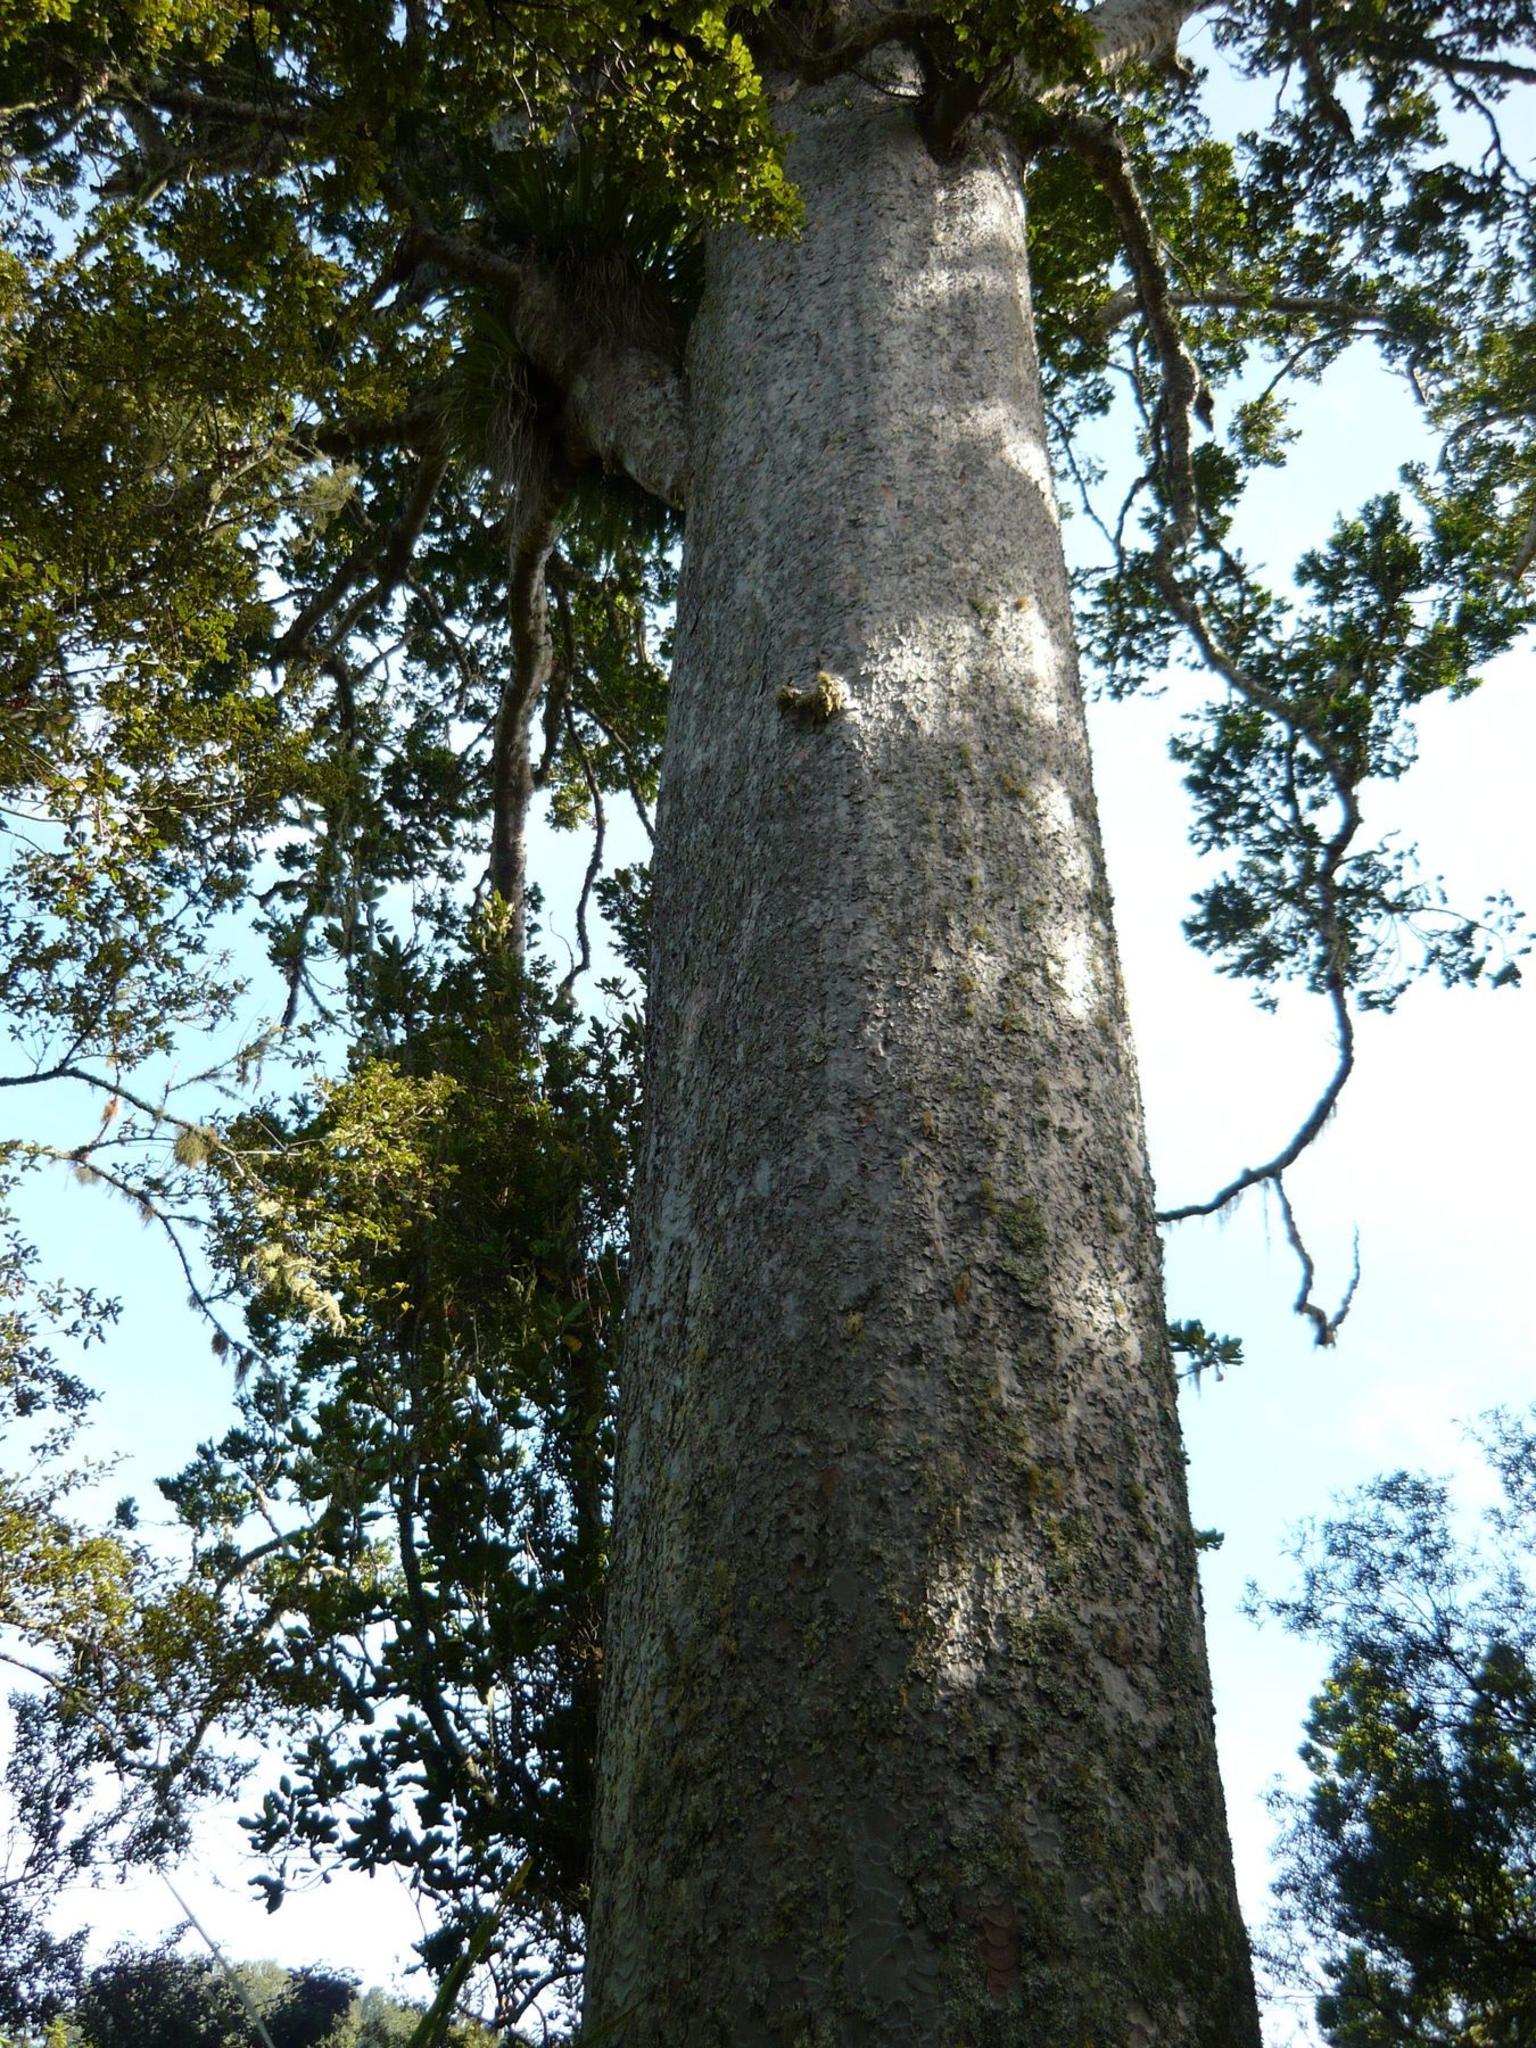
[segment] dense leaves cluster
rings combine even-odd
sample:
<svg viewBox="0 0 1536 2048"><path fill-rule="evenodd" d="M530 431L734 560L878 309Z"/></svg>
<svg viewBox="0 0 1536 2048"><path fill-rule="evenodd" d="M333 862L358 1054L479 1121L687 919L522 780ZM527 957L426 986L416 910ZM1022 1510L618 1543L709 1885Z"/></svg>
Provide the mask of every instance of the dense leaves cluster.
<svg viewBox="0 0 1536 2048"><path fill-rule="evenodd" d="M1348 2048L1523 2040L1535 2016L1532 1962L1536 1949L1536 1643L1528 1574L1536 1546L1536 1438L1531 1421L1503 1414L1488 1419L1483 1444L1500 1491L1479 1545L1460 1540L1453 1499L1446 1484L1404 1472L1376 1481L1304 1540L1301 1590L1265 1605L1292 1630L1327 1643L1332 1659L1327 1684L1314 1702L1303 1754L1311 1789L1286 1802L1285 1930L1303 1953L1314 1943L1327 1981L1316 2008L1327 2039Z"/></svg>
<svg viewBox="0 0 1536 2048"><path fill-rule="evenodd" d="M146 1950L124 1945L91 1970L77 1994L46 2028L43 2048L253 2048L259 2041L263 2048L418 2048L425 2016L421 2010L375 1989L359 1994L350 1976L325 1970L288 1971L270 1963L228 1964L181 1954L172 1945ZM489 2048L491 2034L472 2021L460 2021L438 2036L445 2048ZM0 2048L13 2048L16 2036L0 2030Z"/></svg>

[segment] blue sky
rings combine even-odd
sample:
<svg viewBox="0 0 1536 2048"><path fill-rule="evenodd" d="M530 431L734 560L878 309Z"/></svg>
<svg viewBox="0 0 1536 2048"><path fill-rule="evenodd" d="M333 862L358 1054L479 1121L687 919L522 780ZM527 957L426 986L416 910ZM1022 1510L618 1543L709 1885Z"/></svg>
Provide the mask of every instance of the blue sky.
<svg viewBox="0 0 1536 2048"><path fill-rule="evenodd" d="M1240 1371L1183 1399L1195 1524L1222 1529L1226 1542L1202 1565L1223 1772L1249 1924L1263 1920L1273 1822L1262 1796L1277 1775L1299 1778L1295 1757L1307 1701L1323 1671L1323 1653L1238 1614L1245 1583L1285 1588L1289 1532L1375 1473L1404 1467L1459 1474L1468 1509L1486 1497L1486 1478L1461 1426L1494 1405L1526 1406L1534 1398L1530 1163L1536 1151L1529 990L1447 990L1427 984L1411 990L1395 1015L1361 1020L1358 1067L1327 1130L1286 1180L1330 1303L1348 1280L1353 1232L1360 1231L1362 1283L1335 1348L1321 1351L1291 1307L1298 1272L1276 1211L1254 1193L1223 1218L1176 1225L1166 1248L1170 1314L1243 1335L1247 1362ZM1160 1202L1165 1206L1211 1193L1238 1167L1273 1153L1316 1097L1333 1064L1324 1005L1293 995L1270 1017L1182 943L1177 920L1202 867L1181 839L1179 776L1160 751L1169 699L1097 706L1092 718L1097 778ZM1506 656L1472 698L1424 707L1419 762L1402 784L1383 793L1368 821L1419 842L1426 868L1445 873L1452 900L1475 907L1496 887L1536 906L1536 839L1528 780L1536 745L1531 650ZM1244 520L1249 541L1280 567L1415 454L1421 427L1404 392L1384 385L1366 351L1356 350L1297 412L1306 432L1287 471L1258 480ZM1293 2011L1268 2016L1272 2043L1315 2039Z"/></svg>

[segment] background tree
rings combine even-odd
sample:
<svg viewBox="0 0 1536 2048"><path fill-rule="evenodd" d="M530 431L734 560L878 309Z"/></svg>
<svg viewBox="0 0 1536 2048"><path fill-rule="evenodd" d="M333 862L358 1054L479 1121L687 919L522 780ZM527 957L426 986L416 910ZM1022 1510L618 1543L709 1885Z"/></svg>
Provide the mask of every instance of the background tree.
<svg viewBox="0 0 1536 2048"><path fill-rule="evenodd" d="M70 2040L85 2048L259 2048L253 2014L275 2048L404 2048L421 2027L422 2011L374 1990L359 1995L351 1977L325 1971L289 1971L269 1963L237 1964L230 1973L208 1958L184 1956L169 1946L142 1950L125 1945L91 1971L66 2021ZM491 2036L474 2022L457 2022L439 2036L444 2048L489 2048Z"/></svg>
<svg viewBox="0 0 1536 2048"><path fill-rule="evenodd" d="M592 1622L619 1237L596 1103L626 1104L625 1049L587 1047L522 984L528 803L598 827L584 906L597 891L607 799L653 797L662 677L644 622L670 595L678 508L702 552L682 350L722 331L696 325L706 233L794 227L780 130L875 81L922 136L931 188L1009 150L1026 166L1045 386L1066 472L1088 485L1081 435L1123 373L1145 473L1107 534L1106 576L1084 591L1089 642L1130 686L1187 635L1222 681L1210 719L1180 736L1204 845L1228 857L1190 929L1227 971L1314 988L1333 1012L1339 1060L1314 1109L1270 1157L1185 1214L1273 1185L1323 1123L1351 1069L1353 1005L1389 1005L1418 965L1461 980L1511 978L1497 918L1452 915L1394 842L1366 834L1362 792L1407 765L1414 702L1464 687L1528 617L1530 192L1504 146L1502 101L1531 76L1525 9L1224 9L1219 32L1238 65L1285 80L1268 133L1241 146L1213 137L1168 61L1181 10L950 7L536 12L419 6L240 11L191 2L175 9L33 7L5 24L7 187L4 773L19 812L3 940L19 1087L61 1086L89 1107L16 1155L102 1177L167 1232L248 1391L241 1431L177 1482L199 1559L103 1657L35 1609L60 1767L123 1769L162 1831L179 1772L217 1722L287 1714L303 1759L262 1819L267 1841L405 1859L450 1897L466 1860L490 1899L531 1855L528 1941L572 1940ZM1243 473L1284 453L1279 393L1239 386L1211 441L1193 429L1242 367L1315 370L1363 333L1409 378L1445 439L1444 463L1349 520L1301 566L1299 604L1265 588L1229 543ZM770 728L805 759L849 743L829 647L761 650ZM478 1456L512 1427L528 1462L490 1475L478 1547L449 1496L423 1497L421 1429L441 1423L443 1459ZM279 1037L236 1033L239 975L219 955L244 904L283 976ZM1045 1245L1032 1210L992 1175L978 1198L1030 1316ZM1074 1466L1018 1449L1042 1496L1042 1539L1071 1551ZM1028 612L975 576L960 596L966 633L1024 634ZM817 1055L821 992L786 1023L758 1071ZM167 1055L183 1032L220 1033L192 1086L170 1094ZM196 1702L155 1689L168 1641L195 1648ZM527 1611L491 1618L484 1589L512 1567ZM1322 1341L1337 1328L1303 1253L1303 1305ZM980 1924L1012 1972L1018 1943L987 1905ZM1008 767L991 801L1026 805L1031 774ZM396 1743L385 1699L417 1694L420 1712ZM224 1328L221 1292L251 1299L255 1329ZM522 1308L495 1300L508 1258L528 1291ZM958 1315L977 1283L967 1262L945 1280ZM313 1749L297 1732L316 1713L345 1727ZM789 460L832 478L832 439ZM1040 1563L1066 1613L1074 1570ZM376 1801L358 1832L340 1822L352 1795ZM506 1161L466 1198L468 1160ZM791 356L744 379L760 401ZM485 1191L497 1220L466 1257ZM777 900L811 895L791 861ZM610 893L637 938L639 895Z"/></svg>
<svg viewBox="0 0 1536 2048"><path fill-rule="evenodd" d="M339 2040L339 2023L353 2002L353 1984L342 1978L291 1980L287 1972L246 1966L238 1988L216 1963L206 1958L187 1958L168 1948L143 1951L120 1948L90 1973L71 2018L93 2048L172 2048L245 2048L257 2039L249 2014L257 2011L278 2048L320 2048Z"/></svg>
<svg viewBox="0 0 1536 2048"><path fill-rule="evenodd" d="M249 1301L236 1427L162 1487L192 1544L186 1564L169 1565L133 1534L134 1503L106 1537L66 1518L58 1474L19 1504L33 1519L6 1620L45 1655L48 1691L19 1698L8 1780L28 1847L15 1892L45 1911L63 1875L108 1860L157 1864L180 1850L200 1803L231 1793L251 1767L230 1738L287 1739L292 1755L250 1825L274 1907L288 1879L320 1864L405 1867L441 1921L426 1956L446 1969L490 1911L518 1910L494 1962L506 2022L568 1974L578 1953L597 1675L600 1588L632 1066L628 1029L578 1031L569 1013L532 1042L528 985L499 944L486 940L433 988L414 973L415 1035L356 1049L354 1074L279 1110L253 1111L218 1142L242 1163L215 1192L210 1249ZM33 2001L59 1995L29 1963Z"/></svg>
<svg viewBox="0 0 1536 2048"><path fill-rule="evenodd" d="M1533 2021L1532 1962L1536 1937L1536 1634L1528 1577L1536 1534L1536 1440L1531 1417L1489 1416L1479 1439L1497 1484L1498 1503L1483 1514L1481 1537L1466 1538L1447 1484L1404 1471L1376 1480L1301 1540L1302 1582L1294 1595L1256 1603L1293 1631L1329 1647L1330 1676L1313 1704L1301 1755L1312 1782L1306 1791L1283 1797L1282 1930L1305 1961L1317 1957L1327 1981L1316 2011L1327 2040L1352 2047L1523 2040Z"/></svg>

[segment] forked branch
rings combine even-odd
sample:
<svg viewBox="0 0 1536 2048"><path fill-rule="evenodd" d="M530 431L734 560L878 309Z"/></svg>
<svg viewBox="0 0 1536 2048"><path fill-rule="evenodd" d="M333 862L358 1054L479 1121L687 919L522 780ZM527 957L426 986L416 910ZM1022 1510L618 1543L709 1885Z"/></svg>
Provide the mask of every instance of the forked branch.
<svg viewBox="0 0 1536 2048"><path fill-rule="evenodd" d="M1312 1322L1316 1346L1327 1349L1333 1345L1338 1331L1351 1309L1360 1279L1359 1232L1354 1232L1351 1276L1337 1307L1330 1315L1313 1297L1316 1266L1302 1238L1282 1176L1277 1172L1273 1177L1273 1184L1279 1200L1287 1237L1301 1267L1302 1279L1293 1307L1295 1312Z"/></svg>

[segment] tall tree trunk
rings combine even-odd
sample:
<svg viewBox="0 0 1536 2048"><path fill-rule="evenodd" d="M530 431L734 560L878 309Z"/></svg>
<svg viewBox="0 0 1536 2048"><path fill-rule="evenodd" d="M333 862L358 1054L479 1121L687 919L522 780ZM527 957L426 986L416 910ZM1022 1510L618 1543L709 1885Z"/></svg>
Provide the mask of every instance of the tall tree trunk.
<svg viewBox="0 0 1536 2048"><path fill-rule="evenodd" d="M625 2048L1032 2045L1036 2048L1247 2048L1258 2040L1248 1960L1231 1879L1138 1094L1112 934L1034 357L1018 178L997 149L935 164L901 101L845 77L787 106L809 225L797 241L717 246L696 342L693 482L658 854L651 1078L624 1407L587 2017Z"/></svg>

